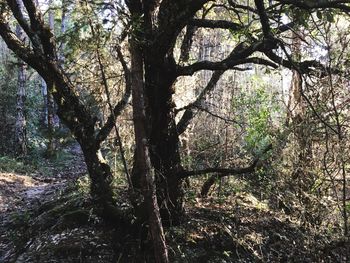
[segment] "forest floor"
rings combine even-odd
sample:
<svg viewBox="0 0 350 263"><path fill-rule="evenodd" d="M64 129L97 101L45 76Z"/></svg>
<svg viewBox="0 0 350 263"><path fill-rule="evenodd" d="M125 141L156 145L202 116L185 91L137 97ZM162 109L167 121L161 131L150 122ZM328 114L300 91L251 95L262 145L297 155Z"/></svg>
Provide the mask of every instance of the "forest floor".
<svg viewBox="0 0 350 263"><path fill-rule="evenodd" d="M45 171L26 174L0 172L0 262L89 262L93 263L104 262L153 262L151 250L139 250L139 240L135 234L128 234L105 223L94 213L88 193L88 186L85 167L80 149L75 146L67 150L71 158L60 164L44 163ZM182 225L168 228L166 232L171 262L344 262L350 262L350 240L336 239L315 228L306 227L297 218L279 211L274 211L268 207L267 203L260 201L250 193L242 191L223 198L213 197L203 198L193 197L189 199L186 206L187 214ZM130 207L121 197L120 206Z"/></svg>

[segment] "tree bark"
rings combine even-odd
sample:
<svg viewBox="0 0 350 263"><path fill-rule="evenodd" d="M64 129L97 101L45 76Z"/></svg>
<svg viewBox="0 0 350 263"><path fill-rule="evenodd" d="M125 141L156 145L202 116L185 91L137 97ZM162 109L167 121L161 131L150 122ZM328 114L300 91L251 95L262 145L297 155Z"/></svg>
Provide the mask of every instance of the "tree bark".
<svg viewBox="0 0 350 263"><path fill-rule="evenodd" d="M145 79L146 87L148 124L150 132L151 157L151 161L156 173L157 195L163 224L168 225L174 225L179 224L183 214L183 180L177 176L182 169L179 148L179 140L175 121L174 104L172 97L174 91L175 73L175 63L170 56L163 60L157 59L156 52L148 51L145 60Z"/></svg>
<svg viewBox="0 0 350 263"><path fill-rule="evenodd" d="M53 84L52 80L47 82L42 78L42 93L44 98L43 102L44 102L43 112L44 119L44 123L47 128L47 139L48 139L46 151L46 156L49 157L53 156L55 149L55 144L54 133L55 129L58 125L55 116L55 105L54 100L52 94ZM54 14L51 8L48 11L48 20L49 26L52 32L54 32ZM50 0L49 3L49 9L52 5L54 1Z"/></svg>
<svg viewBox="0 0 350 263"><path fill-rule="evenodd" d="M149 229L154 248L155 262L168 262L168 255L163 228L159 211L158 202L156 194L156 187L154 181L155 174L151 163L148 138L147 133L147 126L145 106L145 101L143 73L143 61L141 49L137 44L135 40L130 40L132 96L135 139L135 151L133 173L132 180L133 178L134 189L141 192L135 194L140 194L134 203L140 222L140 226L143 227L145 222L149 224Z"/></svg>
<svg viewBox="0 0 350 263"><path fill-rule="evenodd" d="M26 83L26 64L22 60L18 59L18 74L17 87L16 110L15 133L15 151L16 155L21 157L26 156L27 152L27 146L26 123L25 109L26 91L25 87ZM16 34L18 38L24 41L25 37L23 31L18 24L16 27Z"/></svg>
<svg viewBox="0 0 350 263"><path fill-rule="evenodd" d="M91 194L94 201L95 201L96 207L101 207L100 213L102 217L108 219L110 212L112 212L115 206L115 202L111 185L113 177L110 167L104 159L100 151L96 149L93 145L86 142L81 144L88 170L91 180Z"/></svg>
<svg viewBox="0 0 350 263"><path fill-rule="evenodd" d="M62 0L62 4L61 27L61 34L63 35L65 34L67 30L67 26L69 17L68 7L69 3L67 0ZM65 43L63 40L60 46L58 54L58 59L62 67L64 66L65 57L64 53L65 47Z"/></svg>
<svg viewBox="0 0 350 263"><path fill-rule="evenodd" d="M47 125L48 114L47 101L47 86L45 80L41 77L39 76L41 83L41 92L43 100L42 115L42 123L43 127L46 127Z"/></svg>

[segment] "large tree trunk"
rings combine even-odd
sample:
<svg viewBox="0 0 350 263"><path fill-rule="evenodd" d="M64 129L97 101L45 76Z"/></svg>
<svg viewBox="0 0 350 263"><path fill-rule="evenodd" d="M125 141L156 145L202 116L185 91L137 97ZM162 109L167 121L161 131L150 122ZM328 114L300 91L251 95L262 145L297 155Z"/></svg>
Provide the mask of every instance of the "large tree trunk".
<svg viewBox="0 0 350 263"><path fill-rule="evenodd" d="M155 262L168 262L168 254L161 220L156 192L156 186L154 182L155 173L151 163L147 127L147 123L145 107L145 87L143 77L143 61L141 48L137 45L135 40L131 40L130 46L131 56L131 70L132 92L133 111L135 138L135 151L133 173L133 182L135 191L139 191L135 193L137 198L134 202L140 225L145 230L145 224L149 226L149 230L154 248Z"/></svg>
<svg viewBox="0 0 350 263"><path fill-rule="evenodd" d="M157 195L163 223L167 225L171 225L178 224L183 215L183 191L182 180L177 175L182 169L179 148L179 140L176 128L174 109L174 104L172 97L174 90L173 86L176 78L174 74L174 63L170 58L166 61L158 61L153 58L157 57L152 55L151 59L146 58L145 76L146 90L148 105L147 110L150 133L151 157L152 164L155 169L156 173Z"/></svg>
<svg viewBox="0 0 350 263"><path fill-rule="evenodd" d="M100 215L104 218L108 218L111 213L115 213L113 211L115 207L115 202L111 185L113 177L110 167L104 159L100 151L92 146L85 146L90 144L83 143L82 148L89 173L91 180L91 193L92 197L95 202L96 206L102 208L100 211Z"/></svg>
<svg viewBox="0 0 350 263"><path fill-rule="evenodd" d="M90 190L91 196L94 201L94 205L97 213L100 216L106 221L118 226L125 223L121 211L118 209L112 186L113 176L110 166L104 158L100 150L100 147L94 136L94 123L86 123L86 124L83 130L74 129L69 121L71 117L64 115L59 111L59 116L73 133L81 147L87 167L90 179Z"/></svg>
<svg viewBox="0 0 350 263"><path fill-rule="evenodd" d="M116 225L120 223L124 223L122 215L119 209L117 208L112 186L111 185L113 177L110 167L107 162L103 157L100 151L100 143L96 138L96 134L95 125L96 119L86 114L85 109L77 104L77 98L72 96L66 96L67 100L61 100L57 92L52 92L54 99L58 106L57 114L65 125L69 128L80 145L83 152L89 175L91 182L91 194L94 201L95 208L100 216L107 221L109 221ZM51 81L60 88L66 85L63 75L59 75L50 79L46 79L47 83ZM67 109L72 106L77 108L76 113Z"/></svg>

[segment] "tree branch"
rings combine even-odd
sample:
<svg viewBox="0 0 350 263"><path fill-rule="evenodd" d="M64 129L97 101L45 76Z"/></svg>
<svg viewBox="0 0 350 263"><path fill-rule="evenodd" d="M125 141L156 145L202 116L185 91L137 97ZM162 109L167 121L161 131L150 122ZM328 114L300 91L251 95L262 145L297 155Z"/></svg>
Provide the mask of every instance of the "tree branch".
<svg viewBox="0 0 350 263"><path fill-rule="evenodd" d="M215 29L219 28L224 29L229 29L235 31L243 29L244 27L241 25L240 24L225 20L219 20L201 19L193 19L189 21L188 25L199 27L201 27Z"/></svg>
<svg viewBox="0 0 350 263"><path fill-rule="evenodd" d="M188 24L189 20L193 18L196 12L206 3L211 0L197 0L185 1L163 0L160 5L159 9L158 20L158 29L152 44L156 47L155 50L158 50L158 54L163 57L172 49L175 43L176 39L178 35L184 27Z"/></svg>
<svg viewBox="0 0 350 263"><path fill-rule="evenodd" d="M55 58L56 48L54 44L53 35L50 29L50 27L46 26L45 25L44 21L40 12L37 8L35 4L32 0L23 0L24 5L27 10L29 16L31 29L34 32L38 35L41 41L42 47L45 55L53 59ZM8 0L8 2L15 1L13 0Z"/></svg>
<svg viewBox="0 0 350 263"><path fill-rule="evenodd" d="M249 63L259 64L269 66L273 68L277 68L278 66L274 63L265 59L256 57L252 57L248 58L243 54L236 54L236 56L233 56L223 60L219 62L203 61L198 62L188 66L180 67L178 68L177 72L178 76L185 76L192 75L196 72L202 70L225 70L232 69L236 66ZM251 51L249 55L254 52L252 51Z"/></svg>
<svg viewBox="0 0 350 263"><path fill-rule="evenodd" d="M30 0L23 0L33 24L35 21L41 23L40 25L36 24L35 26L37 35L42 36L38 40L43 47L44 47L45 55L36 53L31 49L25 46L24 43L19 40L11 30L5 18L5 14L0 12L0 35L5 41L8 47L25 62L34 69L44 78L46 82L53 82L54 84L51 91L58 106L58 114L60 117L68 126L75 135L81 139L86 139L86 136L92 136L94 132L94 120L85 107L80 101L78 97L74 92L74 86L59 66L54 53L55 47L55 43L51 33L49 27L45 27L40 14L36 9L34 3ZM44 40L48 40L49 42L43 43ZM9 2L12 0L6 0Z"/></svg>
<svg viewBox="0 0 350 263"><path fill-rule="evenodd" d="M240 9L248 11L254 13L256 13L256 10L253 8L249 6L242 5L235 3L238 1L228 0L229 5L234 9Z"/></svg>
<svg viewBox="0 0 350 263"><path fill-rule="evenodd" d="M270 37L260 40L255 39L253 43L249 44L245 42L239 43L232 51L227 58L221 61L217 62L207 61L203 61L197 62L193 64L185 66L178 66L177 71L178 76L192 75L196 72L202 70L224 70L231 69L238 65L249 63L259 64L277 68L276 64L268 60L261 58L249 58L253 53L259 51L265 53L277 48L277 44L280 43L278 39L272 36L270 31L269 36ZM280 26L274 29L275 34L279 34L284 32L290 29L294 26L293 22ZM270 27L267 28L270 30Z"/></svg>
<svg viewBox="0 0 350 263"><path fill-rule="evenodd" d="M116 123L116 118L121 114L122 110L126 107L130 100L131 93L131 89L132 85L131 84L130 71L124 58L119 46L116 46L116 50L120 62L124 71L125 81L125 91L121 100L116 104L108 118L105 124L101 129L98 134L97 133L96 140L98 145L107 138L107 137L115 125Z"/></svg>
<svg viewBox="0 0 350 263"><path fill-rule="evenodd" d="M40 55L41 47L40 41L33 31L25 18L24 18L22 10L23 5L20 1L12 0L8 0L7 2L12 12L12 13L20 26L28 36L30 39L33 45L35 51L37 51Z"/></svg>
<svg viewBox="0 0 350 263"><path fill-rule="evenodd" d="M0 34L3 39L10 50L11 50L20 58L39 72L39 73L44 74L44 68L40 61L39 57L34 53L32 49L26 46L16 35L11 29L5 18L4 14L0 14Z"/></svg>
<svg viewBox="0 0 350 263"><path fill-rule="evenodd" d="M193 41L193 38L197 28L196 26L188 25L187 24L186 31L186 32L182 42L181 48L180 61L185 62L187 62L189 59L189 55Z"/></svg>
<svg viewBox="0 0 350 263"><path fill-rule="evenodd" d="M257 10L260 20L262 26L262 30L265 38L269 38L271 33L271 30L268 17L264 6L264 1L262 0L254 0Z"/></svg>
<svg viewBox="0 0 350 263"><path fill-rule="evenodd" d="M193 118L195 114L194 111L194 105L200 104L201 101L205 96L207 94L214 89L216 85L225 71L216 71L212 74L211 78L205 88L203 89L194 102L187 106L185 111L177 125L177 131L179 135L183 133L187 128L190 122Z"/></svg>
<svg viewBox="0 0 350 263"><path fill-rule="evenodd" d="M239 175L253 172L254 171L262 156L270 150L272 149L272 144L269 144L262 152L260 155L252 160L251 164L245 167L237 168L208 168L201 170L184 171L179 174L180 178L186 178L194 176L198 176L210 173L217 173L219 178L226 176L233 175Z"/></svg>
<svg viewBox="0 0 350 263"><path fill-rule="evenodd" d="M326 8L339 9L343 10L347 12L350 12L350 7L345 4L350 4L350 0L334 0L330 1L324 0L326 1L321 1L295 0L275 0L281 4L286 4L294 6L299 8L308 10L322 8Z"/></svg>
<svg viewBox="0 0 350 263"><path fill-rule="evenodd" d="M267 57L277 64L281 65L289 69L292 69L297 70L302 74L319 73L319 77L324 77L328 75L329 73L338 74L343 74L344 72L334 68L330 68L324 65L318 61L316 60L307 60L299 62L293 61L290 57L287 59L285 59L277 55L272 51L268 51L264 53ZM288 54L285 55L289 56Z"/></svg>

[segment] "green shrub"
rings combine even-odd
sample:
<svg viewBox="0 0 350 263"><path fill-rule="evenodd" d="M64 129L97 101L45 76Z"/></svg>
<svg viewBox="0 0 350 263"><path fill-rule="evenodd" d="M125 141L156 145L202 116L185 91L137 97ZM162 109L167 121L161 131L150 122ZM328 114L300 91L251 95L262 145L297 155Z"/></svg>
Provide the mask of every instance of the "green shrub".
<svg viewBox="0 0 350 263"><path fill-rule="evenodd" d="M14 158L7 156L0 156L0 172L8 172L25 173L32 169L32 167L30 167L24 163L24 161Z"/></svg>

